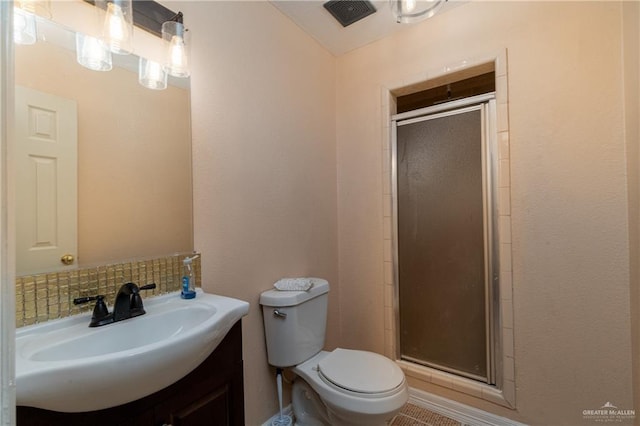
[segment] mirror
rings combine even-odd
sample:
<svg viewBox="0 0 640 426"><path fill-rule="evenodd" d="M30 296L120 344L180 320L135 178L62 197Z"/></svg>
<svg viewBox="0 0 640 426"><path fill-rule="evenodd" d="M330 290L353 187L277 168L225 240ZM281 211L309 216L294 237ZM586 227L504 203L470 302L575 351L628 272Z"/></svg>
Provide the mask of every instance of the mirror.
<svg viewBox="0 0 640 426"><path fill-rule="evenodd" d="M77 162L72 159L67 166L47 154L25 154L15 165L17 209L17 276L116 262L133 258L140 259L193 250L191 149L189 80L169 78L168 89L160 91L147 89L138 84L138 57L113 55L113 69L108 72L91 71L77 64L75 53L75 33L55 23L38 19L39 40L34 45L15 45L16 125L14 129L16 152L20 155L24 138L50 142L66 133L77 135ZM60 231L60 226L50 224L73 218L77 216L76 235L68 239L77 242L77 252L70 252L73 258L71 265L64 265L59 255L46 255L49 265L31 264L25 260L27 250L40 255L52 247L60 246L69 233ZM28 97L33 94L71 105L71 112L58 113L53 107L34 107ZM77 163L77 183L64 183L59 179ZM71 194L67 201L55 198L63 192ZM73 193L77 187L77 206L73 208ZM22 202L21 197L26 194L30 201ZM77 124L72 124L74 113ZM21 100L24 92L27 99Z"/></svg>

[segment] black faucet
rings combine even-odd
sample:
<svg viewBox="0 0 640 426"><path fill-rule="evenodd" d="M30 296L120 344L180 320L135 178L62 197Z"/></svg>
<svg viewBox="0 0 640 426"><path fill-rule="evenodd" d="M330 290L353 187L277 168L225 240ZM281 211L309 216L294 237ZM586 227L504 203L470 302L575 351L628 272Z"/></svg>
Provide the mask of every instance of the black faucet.
<svg viewBox="0 0 640 426"><path fill-rule="evenodd" d="M147 290L157 288L155 283L149 284L139 287L135 284L130 282L121 286L116 296L113 313L109 313L103 295L77 298L72 301L75 305L86 303L96 299L96 304L94 308L93 313L89 327L96 327L116 322L145 314L141 297L139 293L140 290Z"/></svg>

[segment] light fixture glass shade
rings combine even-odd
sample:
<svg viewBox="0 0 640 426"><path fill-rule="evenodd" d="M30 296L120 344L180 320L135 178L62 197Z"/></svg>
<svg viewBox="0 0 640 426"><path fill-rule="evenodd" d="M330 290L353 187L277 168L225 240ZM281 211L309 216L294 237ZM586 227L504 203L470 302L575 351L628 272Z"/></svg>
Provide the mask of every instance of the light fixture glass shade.
<svg viewBox="0 0 640 426"><path fill-rule="evenodd" d="M139 73L138 80L141 85L147 88L155 90L163 90L167 88L167 74L160 63L146 59L147 58L139 57Z"/></svg>
<svg viewBox="0 0 640 426"><path fill-rule="evenodd" d="M175 77L185 78L190 76L189 59L190 61L189 53L190 43L189 36L189 32L182 23L174 21L167 21L162 24L162 35L166 50L164 68L167 73Z"/></svg>
<svg viewBox="0 0 640 426"><path fill-rule="evenodd" d="M34 44L37 40L36 16L40 16L49 19L51 18L50 0L14 0L14 25L13 36L15 44L21 44L25 45Z"/></svg>
<svg viewBox="0 0 640 426"><path fill-rule="evenodd" d="M84 35L80 33L76 33L76 52L77 62L86 68L97 71L110 71L112 68L112 61L111 52L102 44L100 40L94 37Z"/></svg>
<svg viewBox="0 0 640 426"><path fill-rule="evenodd" d="M34 14L18 7L14 7L14 16L13 39L16 44L27 45L35 44L37 39L36 26L36 18Z"/></svg>
<svg viewBox="0 0 640 426"><path fill-rule="evenodd" d="M397 23L414 23L431 17L435 15L445 2L447 0L390 0L390 6L395 17Z"/></svg>
<svg viewBox="0 0 640 426"><path fill-rule="evenodd" d="M111 52L116 54L125 55L132 53L133 49L133 15L132 0L96 0L95 3L97 12L99 16L99 21L102 27L101 39Z"/></svg>

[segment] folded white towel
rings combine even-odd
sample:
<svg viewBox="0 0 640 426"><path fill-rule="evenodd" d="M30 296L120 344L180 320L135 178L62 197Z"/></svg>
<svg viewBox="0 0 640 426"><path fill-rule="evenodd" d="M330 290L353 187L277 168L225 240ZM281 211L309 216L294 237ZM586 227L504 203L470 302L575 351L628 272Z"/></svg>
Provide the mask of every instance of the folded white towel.
<svg viewBox="0 0 640 426"><path fill-rule="evenodd" d="M274 286L277 290L284 291L309 291L313 286L313 282L311 278L284 278L277 281Z"/></svg>

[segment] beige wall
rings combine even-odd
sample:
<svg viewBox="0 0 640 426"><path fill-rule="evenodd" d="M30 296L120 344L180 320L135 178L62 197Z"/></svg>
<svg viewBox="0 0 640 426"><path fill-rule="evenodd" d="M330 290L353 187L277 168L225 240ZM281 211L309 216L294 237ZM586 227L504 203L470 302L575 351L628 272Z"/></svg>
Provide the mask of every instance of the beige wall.
<svg viewBox="0 0 640 426"><path fill-rule="evenodd" d="M279 278L289 276L316 276L326 278L331 284L328 347L338 340L337 230L335 124L335 59L268 2L188 2L177 5L183 11L192 34L193 71L192 76L192 103L195 223L195 247L203 253L202 266L203 286L205 290L246 300L251 303L250 314L243 319L246 425L260 425L277 411L274 371L268 367L265 349L262 316L258 301L260 292L269 288Z"/></svg>
<svg viewBox="0 0 640 426"><path fill-rule="evenodd" d="M384 350L382 154L380 86L392 87L421 73L507 48L511 174L516 397L517 410L513 412L430 384L424 388L532 424L581 424L584 409L596 409L609 401L622 408L632 408L629 252L622 61L622 4L615 2L471 2L398 34L337 58L337 147L342 343L379 352Z"/></svg>

